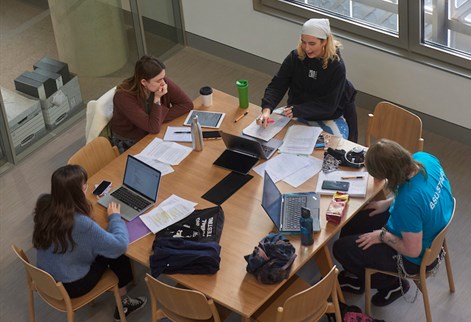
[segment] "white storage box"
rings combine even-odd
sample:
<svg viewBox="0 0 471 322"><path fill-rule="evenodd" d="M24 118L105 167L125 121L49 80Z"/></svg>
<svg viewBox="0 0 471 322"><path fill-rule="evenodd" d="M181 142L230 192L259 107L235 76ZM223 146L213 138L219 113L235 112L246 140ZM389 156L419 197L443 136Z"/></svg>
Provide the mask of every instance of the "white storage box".
<svg viewBox="0 0 471 322"><path fill-rule="evenodd" d="M79 107L83 106L83 101L79 83L78 78L79 77L71 75L74 76L66 83L64 85L61 89L68 98L69 102L70 109L72 114L77 111Z"/></svg>
<svg viewBox="0 0 471 322"><path fill-rule="evenodd" d="M44 118L47 129L53 129L56 127L69 117L70 111L69 99L62 90L59 90L46 100L40 100L42 111Z"/></svg>
<svg viewBox="0 0 471 322"><path fill-rule="evenodd" d="M18 92L14 92L4 88L0 88L4 104L13 144L16 154L18 154L34 143L46 133L45 124L39 100L27 98Z"/></svg>

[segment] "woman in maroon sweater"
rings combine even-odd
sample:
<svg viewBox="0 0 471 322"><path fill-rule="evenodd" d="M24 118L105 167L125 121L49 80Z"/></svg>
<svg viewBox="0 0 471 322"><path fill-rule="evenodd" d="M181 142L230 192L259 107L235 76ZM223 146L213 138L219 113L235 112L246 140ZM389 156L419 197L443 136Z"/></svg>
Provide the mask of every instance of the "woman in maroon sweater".
<svg viewBox="0 0 471 322"><path fill-rule="evenodd" d="M168 78L166 76L164 64L154 57L145 55L140 60L136 62L134 75L124 80L117 88L113 100L113 116L111 120L111 127L113 144L117 146L121 153L126 150L149 133L154 134L159 133L162 123L170 121L188 112L193 108L193 104L190 98L183 92L181 88Z"/></svg>

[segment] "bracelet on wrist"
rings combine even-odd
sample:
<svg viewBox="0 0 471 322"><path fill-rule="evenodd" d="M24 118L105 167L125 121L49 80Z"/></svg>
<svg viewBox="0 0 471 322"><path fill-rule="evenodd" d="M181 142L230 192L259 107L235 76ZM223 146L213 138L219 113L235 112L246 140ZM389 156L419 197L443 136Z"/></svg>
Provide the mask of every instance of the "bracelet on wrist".
<svg viewBox="0 0 471 322"><path fill-rule="evenodd" d="M384 226L383 228L382 226L381 231L379 235L379 238L380 242L385 243L384 238L387 231L387 230Z"/></svg>

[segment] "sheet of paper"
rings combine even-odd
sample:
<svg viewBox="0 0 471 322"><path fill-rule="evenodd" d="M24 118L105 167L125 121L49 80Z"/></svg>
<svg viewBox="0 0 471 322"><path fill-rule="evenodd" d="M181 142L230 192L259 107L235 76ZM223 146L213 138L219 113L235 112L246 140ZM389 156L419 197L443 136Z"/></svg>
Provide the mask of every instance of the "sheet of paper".
<svg viewBox="0 0 471 322"><path fill-rule="evenodd" d="M174 170L170 165L156 160L140 154L134 156L136 157L136 158L142 161L156 169L160 171L162 176L170 173L174 172Z"/></svg>
<svg viewBox="0 0 471 322"><path fill-rule="evenodd" d="M159 138L155 138L150 144L137 156L141 156L168 164L173 165L177 165L191 153L192 148L178 144L174 142L165 142Z"/></svg>
<svg viewBox="0 0 471 322"><path fill-rule="evenodd" d="M283 145L279 148L280 152L285 153L311 155L313 151L318 137L323 130L319 127L310 126L304 125L292 125L288 130L283 140Z"/></svg>
<svg viewBox="0 0 471 322"><path fill-rule="evenodd" d="M311 178L321 171L323 162L323 160L310 156L308 156L309 162L305 167L283 179L283 181L287 183L296 188L298 187Z"/></svg>
<svg viewBox="0 0 471 322"><path fill-rule="evenodd" d="M268 141L281 131L286 124L290 121L290 118L277 114L273 114L269 117L276 122L268 124L267 128L263 128L262 126L256 124L256 119L248 126L242 131L243 134L260 139L264 141Z"/></svg>
<svg viewBox="0 0 471 322"><path fill-rule="evenodd" d="M182 127L168 126L165 134L163 139L164 141L183 142L192 142L191 133L191 128L189 127Z"/></svg>
<svg viewBox="0 0 471 322"><path fill-rule="evenodd" d="M253 168L256 173L262 177L264 177L264 172L267 171L272 179L275 183L296 172L308 165L310 161L307 156L301 156L290 154L280 154L271 159Z"/></svg>
<svg viewBox="0 0 471 322"><path fill-rule="evenodd" d="M175 195L171 195L171 196L162 202L159 206L144 214L139 217L144 223L154 234L161 230L166 228L171 225L185 218L193 212L197 203L192 202L179 197Z"/></svg>
<svg viewBox="0 0 471 322"><path fill-rule="evenodd" d="M322 195L332 195L336 192L332 190L324 190L321 188L324 180L345 181L350 182L349 188L347 193L352 197L365 197L368 183L369 174L365 171L361 172L351 171L334 171L327 174L321 171L319 174L318 180L316 188L316 192ZM360 177L362 178L343 179L341 177Z"/></svg>

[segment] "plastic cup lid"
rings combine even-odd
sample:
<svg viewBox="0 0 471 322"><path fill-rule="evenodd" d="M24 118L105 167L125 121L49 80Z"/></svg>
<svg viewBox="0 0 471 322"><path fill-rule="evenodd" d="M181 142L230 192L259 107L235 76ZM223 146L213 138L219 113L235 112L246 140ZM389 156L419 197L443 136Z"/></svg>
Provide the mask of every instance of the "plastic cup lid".
<svg viewBox="0 0 471 322"><path fill-rule="evenodd" d="M200 89L200 94L203 95L208 95L212 93L213 92L212 88L208 86L205 86Z"/></svg>

